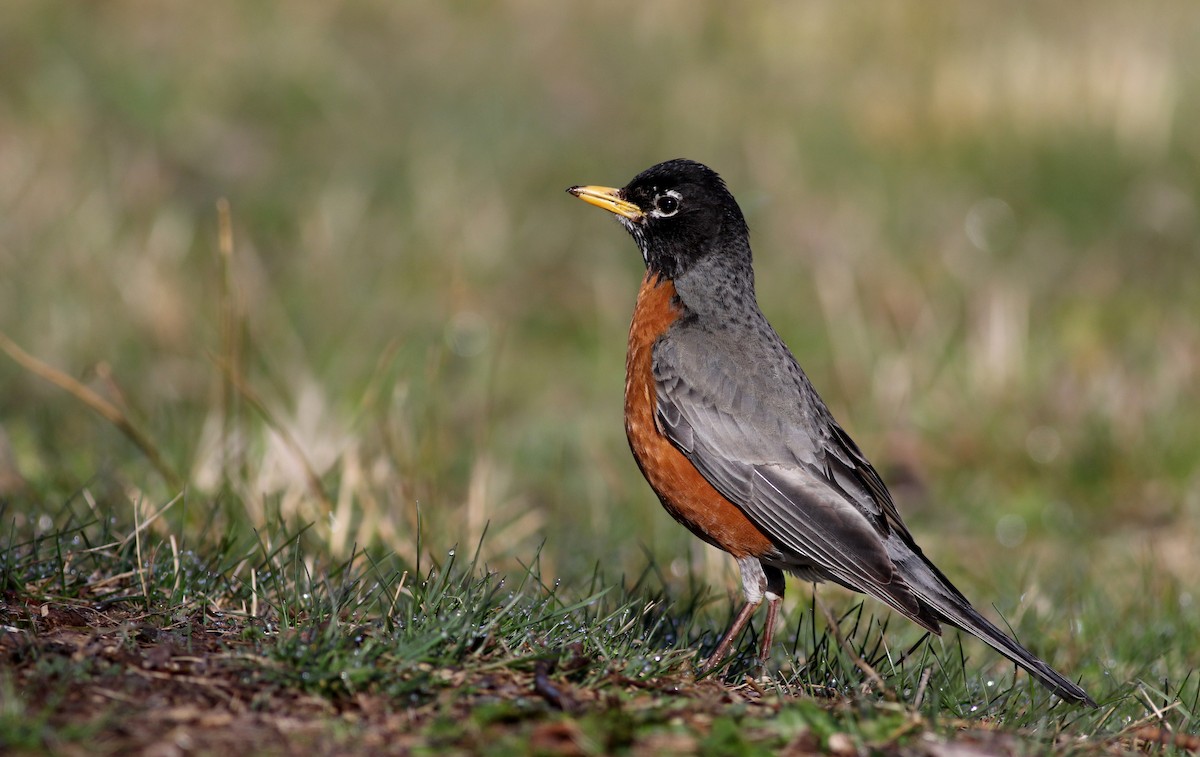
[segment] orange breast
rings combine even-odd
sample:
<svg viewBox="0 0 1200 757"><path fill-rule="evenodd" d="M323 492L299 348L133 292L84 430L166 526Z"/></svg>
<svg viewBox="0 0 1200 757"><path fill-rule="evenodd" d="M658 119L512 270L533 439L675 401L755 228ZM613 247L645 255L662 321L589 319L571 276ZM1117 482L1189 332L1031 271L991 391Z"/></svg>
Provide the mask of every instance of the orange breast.
<svg viewBox="0 0 1200 757"><path fill-rule="evenodd" d="M645 477L671 515L701 539L730 553L735 557L758 556L773 551L773 544L738 508L718 492L660 430L656 418L656 395L652 369L652 354L654 343L680 315L674 284L648 272L639 291L630 331L626 367L625 410L626 431L633 454Z"/></svg>

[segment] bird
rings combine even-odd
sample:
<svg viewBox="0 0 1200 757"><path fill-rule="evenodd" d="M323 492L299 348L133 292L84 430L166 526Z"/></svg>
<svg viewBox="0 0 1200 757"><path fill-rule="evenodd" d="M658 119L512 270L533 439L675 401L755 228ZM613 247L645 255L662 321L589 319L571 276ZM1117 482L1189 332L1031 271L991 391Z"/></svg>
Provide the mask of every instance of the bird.
<svg viewBox="0 0 1200 757"><path fill-rule="evenodd" d="M835 418L757 303L748 225L725 181L707 165L679 158L647 168L622 188L593 185L571 186L567 193L613 214L635 240L647 269L637 295L629 333L624 394L625 429L633 458L668 513L701 540L732 555L739 568L745 603L700 671L708 672L721 662L765 598L768 612L756 661L766 665L788 573L813 583L828 581L875 598L935 635L947 624L974 635L1017 664L1064 701L1097 707L1085 690L1048 665L983 617L923 552L908 529L879 473Z"/></svg>

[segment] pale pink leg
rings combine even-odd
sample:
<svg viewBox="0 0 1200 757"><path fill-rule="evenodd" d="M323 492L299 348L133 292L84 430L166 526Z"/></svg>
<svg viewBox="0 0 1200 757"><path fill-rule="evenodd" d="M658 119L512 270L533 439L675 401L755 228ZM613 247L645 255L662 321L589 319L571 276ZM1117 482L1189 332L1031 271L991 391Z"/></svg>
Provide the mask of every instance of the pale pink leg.
<svg viewBox="0 0 1200 757"><path fill-rule="evenodd" d="M761 598L757 601L746 603L718 645L714 652L700 667L700 673L707 673L722 661L727 656L734 641L743 629L761 602Z"/></svg>

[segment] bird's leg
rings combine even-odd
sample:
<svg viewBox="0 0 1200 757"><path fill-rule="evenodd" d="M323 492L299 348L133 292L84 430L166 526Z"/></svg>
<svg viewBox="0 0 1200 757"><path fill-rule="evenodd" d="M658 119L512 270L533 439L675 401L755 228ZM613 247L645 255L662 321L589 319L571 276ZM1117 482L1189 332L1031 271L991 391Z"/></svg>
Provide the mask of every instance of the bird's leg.
<svg viewBox="0 0 1200 757"><path fill-rule="evenodd" d="M720 663L728 654L732 645L763 600L764 593L782 583L782 572L774 568L767 568L772 571L770 582L761 561L757 557L748 556L737 559L741 574L746 603L712 654L700 667L700 673L707 673ZM773 599L771 606L777 610L778 599ZM774 580L778 573L778 581Z"/></svg>
<svg viewBox="0 0 1200 757"><path fill-rule="evenodd" d="M755 611L762 602L761 595L756 601L747 601L710 657L700 665L700 673L708 673L727 656L734 641L743 629Z"/></svg>
<svg viewBox="0 0 1200 757"><path fill-rule="evenodd" d="M767 610L766 622L763 632L758 657L758 665L760 669L765 667L770 657L775 625L782 598L769 592L766 596L768 605Z"/></svg>
<svg viewBox="0 0 1200 757"><path fill-rule="evenodd" d="M785 577L781 570L772 566L763 566L766 579L766 589L765 596L768 605L766 621L762 636L758 658L759 669L764 669L770 657L776 621L785 591Z"/></svg>

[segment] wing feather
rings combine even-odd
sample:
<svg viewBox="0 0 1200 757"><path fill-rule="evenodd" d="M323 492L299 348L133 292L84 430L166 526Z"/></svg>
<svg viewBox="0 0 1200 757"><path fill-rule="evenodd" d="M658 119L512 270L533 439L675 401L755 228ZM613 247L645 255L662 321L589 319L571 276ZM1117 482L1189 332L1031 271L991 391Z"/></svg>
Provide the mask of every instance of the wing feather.
<svg viewBox="0 0 1200 757"><path fill-rule="evenodd" d="M687 340L660 341L653 354L658 417L663 431L713 486L738 507L777 544L785 560L801 571L815 566L820 573L844 585L876 596L909 615L920 615L920 605L898 574L885 544L892 520L887 513L894 508L883 484L850 440L834 422L813 392L803 392L803 373L765 384L769 388L794 393L793 407L780 407L777 392L764 399L755 389L764 386L761 375L721 361L725 349L689 350Z"/></svg>

